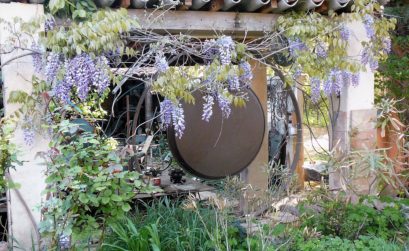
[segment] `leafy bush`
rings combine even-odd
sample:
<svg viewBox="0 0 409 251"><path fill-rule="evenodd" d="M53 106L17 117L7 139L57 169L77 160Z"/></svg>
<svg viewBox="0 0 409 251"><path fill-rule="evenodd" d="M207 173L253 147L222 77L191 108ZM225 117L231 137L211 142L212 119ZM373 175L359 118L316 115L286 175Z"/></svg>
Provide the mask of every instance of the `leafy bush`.
<svg viewBox="0 0 409 251"><path fill-rule="evenodd" d="M146 186L141 179L139 173L123 170L122 161L116 153L116 141L110 138L106 138L90 132L82 132L81 126L65 120L59 126L58 133L50 144L51 151L44 154L44 158L49 158L46 182L49 196L42 206L43 219L40 224L40 233L50 238L50 247L58 246L59 239L63 236L71 236L72 244L101 237L107 221L122 218L131 208L130 204L136 192L140 191L145 192L153 191L150 186Z"/></svg>
<svg viewBox="0 0 409 251"><path fill-rule="evenodd" d="M339 237L324 236L323 238L316 238L310 239L305 241L301 239L295 244L291 250L308 251L318 251L322 250L331 251L355 251L353 250L362 251L394 251L403 250L403 248L397 244L388 242L381 238L377 237L365 236L361 236L356 240L343 239Z"/></svg>
<svg viewBox="0 0 409 251"><path fill-rule="evenodd" d="M341 238L345 238L351 240L356 240L359 236L364 235L376 236L385 240L403 240L409 233L405 226L406 219L404 215L401 211L401 205L405 200L399 201L395 200L394 203L389 204L382 210L377 210L373 204L371 198L362 198L357 204L346 203L344 199L321 201L316 201L315 204L317 204L322 208L322 212L318 214L310 209L305 204L301 206L301 211L304 213L302 217L302 227L314 228L323 235L330 236L337 236Z"/></svg>

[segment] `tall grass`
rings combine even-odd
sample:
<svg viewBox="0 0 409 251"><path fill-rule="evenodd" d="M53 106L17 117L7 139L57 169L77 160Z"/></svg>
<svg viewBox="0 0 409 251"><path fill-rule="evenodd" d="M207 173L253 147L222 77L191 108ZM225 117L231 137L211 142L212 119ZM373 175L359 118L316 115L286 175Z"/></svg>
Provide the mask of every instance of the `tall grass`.
<svg viewBox="0 0 409 251"><path fill-rule="evenodd" d="M167 199L163 199L145 205L134 213L122 221L111 223L103 246L103 250L152 250L181 251L192 250L196 251L205 250L230 250L231 244L237 244L239 240L234 238L239 232L237 227L230 226L230 221L225 214L220 214L214 209L199 205L194 208L187 208L180 202L174 202Z"/></svg>

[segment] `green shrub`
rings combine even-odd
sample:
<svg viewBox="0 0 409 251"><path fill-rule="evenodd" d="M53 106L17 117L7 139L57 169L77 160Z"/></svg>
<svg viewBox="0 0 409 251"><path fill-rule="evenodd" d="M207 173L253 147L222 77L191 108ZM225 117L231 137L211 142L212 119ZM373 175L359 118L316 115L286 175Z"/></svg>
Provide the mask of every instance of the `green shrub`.
<svg viewBox="0 0 409 251"><path fill-rule="evenodd" d="M408 230L405 226L406 219L404 215L401 211L401 201L395 201L387 206L382 210L377 210L373 205L370 198L364 198L359 202L355 204L345 202L343 199L320 201L313 202L319 205L323 211L318 214L309 209L306 203L300 207L303 213L301 228L314 228L323 235L329 235L347 239L354 240L363 235L377 236L385 240L404 240L409 234Z"/></svg>
<svg viewBox="0 0 409 251"><path fill-rule="evenodd" d="M385 241L384 239L378 237L362 236L355 240L344 239L337 237L324 236L323 238L315 238L304 241L299 240L290 250L309 251L319 251L323 250L328 251L378 251L396 251L403 250L403 247L397 244Z"/></svg>

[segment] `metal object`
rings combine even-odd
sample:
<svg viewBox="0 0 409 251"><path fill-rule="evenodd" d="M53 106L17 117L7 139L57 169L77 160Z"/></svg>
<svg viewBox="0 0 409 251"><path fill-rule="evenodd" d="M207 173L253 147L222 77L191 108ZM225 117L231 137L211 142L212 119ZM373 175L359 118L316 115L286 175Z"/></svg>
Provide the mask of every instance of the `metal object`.
<svg viewBox="0 0 409 251"><path fill-rule="evenodd" d="M185 182L186 180L182 178L186 175L185 174L182 170L178 169L173 169L175 170L171 170L169 173L171 183L176 184L181 184Z"/></svg>
<svg viewBox="0 0 409 251"><path fill-rule="evenodd" d="M194 93L196 101L195 105L189 104L182 104L185 112L185 116L186 130L181 140L175 136L173 128L168 128L168 142L173 155L180 165L189 172L197 176L210 179L217 179L236 174L246 168L254 159L258 153L264 138L265 128L265 117L263 109L256 95L250 90L247 91L248 100L245 107L232 107L232 111L228 119L223 119L220 110L216 104L213 109L213 115L208 123L201 119L202 114L203 98L199 92Z"/></svg>

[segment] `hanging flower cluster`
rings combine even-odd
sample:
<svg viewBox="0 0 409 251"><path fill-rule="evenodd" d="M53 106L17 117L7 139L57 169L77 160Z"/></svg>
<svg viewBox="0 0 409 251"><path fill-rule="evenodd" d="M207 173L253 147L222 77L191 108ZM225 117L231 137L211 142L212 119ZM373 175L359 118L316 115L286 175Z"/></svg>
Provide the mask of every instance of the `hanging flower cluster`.
<svg viewBox="0 0 409 251"><path fill-rule="evenodd" d="M83 53L72 58L64 58L63 54L51 52L44 59L38 56L41 54L37 54L32 58L36 63L36 72L44 75L47 81L52 87L52 95L62 102L65 103L69 101L72 97L73 92L75 92L77 97L82 101L86 100L90 92L93 90L100 94L101 94L106 90L110 83L110 72L107 58L105 56L101 56L93 58L87 53Z"/></svg>
<svg viewBox="0 0 409 251"><path fill-rule="evenodd" d="M166 98L161 103L161 110L162 120L164 127L173 126L177 136L182 137L185 128L183 108L179 101L180 100L191 102L185 98L190 96L189 92L195 89L203 93L203 101L202 120L208 123L214 114L213 109L216 105L220 110L222 115L225 119L229 118L232 110L231 106L245 100L246 89L250 88L253 77L251 66L236 50L236 44L230 36L222 36L219 38L204 41L200 53L206 65L201 71L201 81L190 81L185 78L186 73L181 74L169 67L166 57L162 54L156 55L154 65L160 75L158 79L154 84L154 90L159 93L163 93ZM165 96L168 94L165 90L170 89L174 90L180 88L180 85L184 85L181 91L175 92L181 95L170 98Z"/></svg>
<svg viewBox="0 0 409 251"><path fill-rule="evenodd" d="M288 42L288 53L294 62L292 66L289 70L292 75L293 80L297 81L302 73L308 75L311 89L312 102L319 102L321 89L326 96L338 95L343 87L348 85L357 86L359 82L359 76L358 72L365 71L368 64L370 71L375 71L378 67L378 61L385 57L390 51L391 45L390 39L388 33L394 26L394 21L382 18L376 18L370 10L378 8L376 4L369 4L364 1L359 0L355 1L353 9L354 13L345 18L334 13L331 19L326 19L313 12L307 16L300 14L294 14L289 17L280 17L277 24L277 28L283 32L287 38ZM354 21L362 22L367 37L367 41L363 42L363 49L359 56L361 60L351 60L351 56L347 52L349 41L354 34L350 28L346 24Z"/></svg>
<svg viewBox="0 0 409 251"><path fill-rule="evenodd" d="M172 125L175 131L175 135L180 139L183 135L185 128L184 111L181 105L182 104L174 104L171 100L167 99L164 99L160 104L162 122L165 128L167 128Z"/></svg>

